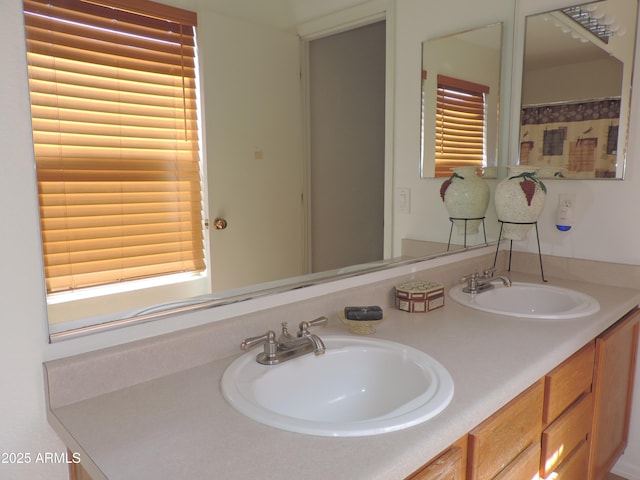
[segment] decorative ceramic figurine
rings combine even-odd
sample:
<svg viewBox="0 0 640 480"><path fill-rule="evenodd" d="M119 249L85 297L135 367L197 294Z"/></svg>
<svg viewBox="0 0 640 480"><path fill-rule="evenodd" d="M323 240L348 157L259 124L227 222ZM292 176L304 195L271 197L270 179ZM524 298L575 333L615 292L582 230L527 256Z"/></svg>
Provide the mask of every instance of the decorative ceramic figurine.
<svg viewBox="0 0 640 480"><path fill-rule="evenodd" d="M502 237L512 240L524 240L532 226L537 220L544 206L546 198L546 188L536 175L536 168L525 166L508 166L508 177L501 181L496 187L494 199L498 221L504 222L502 233Z"/></svg>
<svg viewBox="0 0 640 480"><path fill-rule="evenodd" d="M485 180L477 175L477 167L473 166L453 168L453 175L443 183L440 189L440 194L450 218L461 219L477 219L466 221L466 234L477 234L481 219L485 216L490 196L489 188ZM458 234L465 234L465 222L461 220L454 220Z"/></svg>

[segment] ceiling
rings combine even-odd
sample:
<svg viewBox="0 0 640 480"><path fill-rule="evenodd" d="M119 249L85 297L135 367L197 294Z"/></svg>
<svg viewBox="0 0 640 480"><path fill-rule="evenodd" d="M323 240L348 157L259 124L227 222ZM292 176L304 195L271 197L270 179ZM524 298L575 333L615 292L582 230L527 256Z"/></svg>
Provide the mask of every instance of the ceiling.
<svg viewBox="0 0 640 480"><path fill-rule="evenodd" d="M608 45L589 33L581 26L559 11L530 16L527 19L525 47L526 51L525 71L596 60L605 59L613 55L621 59L623 54L617 55L615 46L622 42L633 41L632 35L626 32L634 32L636 27L629 27L635 20L635 14L629 14L630 6L635 8L634 3L627 0L606 0L601 2L594 2L599 13L615 23L619 33L611 39Z"/></svg>

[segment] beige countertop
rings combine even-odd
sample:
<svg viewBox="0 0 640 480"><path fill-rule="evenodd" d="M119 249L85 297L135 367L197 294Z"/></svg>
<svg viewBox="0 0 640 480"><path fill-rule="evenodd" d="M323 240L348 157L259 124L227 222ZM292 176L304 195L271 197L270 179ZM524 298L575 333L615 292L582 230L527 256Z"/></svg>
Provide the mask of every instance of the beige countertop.
<svg viewBox="0 0 640 480"><path fill-rule="evenodd" d="M640 303L640 291L592 284L552 280L552 284L572 288L591 295L601 303L600 313L584 318L558 321L538 321L486 314L460 306L447 297L445 307L425 314L410 314L387 308L385 321L373 336L403 343L427 352L447 367L455 383L454 397L446 409L434 418L408 429L376 436L353 438L316 437L283 431L254 422L234 410L223 398L220 389L220 379L225 369L241 352L96 396L82 395L80 401L51 406L50 422L72 451L79 451L86 469L96 479L122 480L141 479L247 479L251 478L380 480L403 479L506 403ZM346 334L346 328L333 315L328 326L315 329L319 335ZM46 365L47 370L67 368L66 377L80 367L71 359ZM513 275L512 279L538 281L539 277ZM247 332L239 331L236 338L238 345ZM127 368L120 363L115 369Z"/></svg>

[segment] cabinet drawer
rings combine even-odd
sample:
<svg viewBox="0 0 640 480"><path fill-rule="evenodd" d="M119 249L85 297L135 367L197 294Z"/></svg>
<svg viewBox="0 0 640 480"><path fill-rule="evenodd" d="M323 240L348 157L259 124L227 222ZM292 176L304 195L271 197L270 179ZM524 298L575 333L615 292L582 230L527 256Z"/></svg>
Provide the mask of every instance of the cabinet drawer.
<svg viewBox="0 0 640 480"><path fill-rule="evenodd" d="M551 372L545 376L545 407L543 411L543 425L547 425L552 422L582 394L591 390L595 352L595 343L591 342Z"/></svg>
<svg viewBox="0 0 640 480"><path fill-rule="evenodd" d="M543 398L543 381L540 380L474 429L469 435L468 480L484 480L491 479L507 466L522 452L530 445L540 441Z"/></svg>
<svg viewBox="0 0 640 480"><path fill-rule="evenodd" d="M495 476L493 480L530 480L538 478L541 448L539 441L531 445L514 460L502 471L496 476Z"/></svg>
<svg viewBox="0 0 640 480"><path fill-rule="evenodd" d="M592 393L585 394L559 417L556 421L545 430L542 435L541 472L544 478L556 467L561 464L576 447L590 435L593 415L593 397Z"/></svg>
<svg viewBox="0 0 640 480"><path fill-rule="evenodd" d="M439 455L404 480L465 480L467 452L467 434Z"/></svg>
<svg viewBox="0 0 640 480"><path fill-rule="evenodd" d="M588 478L589 452L589 441L583 440L579 445L559 467L551 471L548 480L584 480Z"/></svg>
<svg viewBox="0 0 640 480"><path fill-rule="evenodd" d="M434 460L428 465L413 475L407 480L464 480L463 459L463 450L459 447L453 446L444 453Z"/></svg>

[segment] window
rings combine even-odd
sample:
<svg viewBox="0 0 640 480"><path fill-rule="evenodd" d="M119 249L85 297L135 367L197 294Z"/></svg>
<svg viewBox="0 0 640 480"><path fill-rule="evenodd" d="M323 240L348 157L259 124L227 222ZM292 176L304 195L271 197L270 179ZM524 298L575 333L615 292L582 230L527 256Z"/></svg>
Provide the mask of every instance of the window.
<svg viewBox="0 0 640 480"><path fill-rule="evenodd" d="M617 146L619 129L619 125L610 125L607 130L607 140L606 153L609 155L616 155L617 151Z"/></svg>
<svg viewBox="0 0 640 480"><path fill-rule="evenodd" d="M588 172L595 171L596 154L597 152L598 138L582 138L576 142L571 142L569 145L569 152L568 167L570 172Z"/></svg>
<svg viewBox="0 0 640 480"><path fill-rule="evenodd" d="M567 127L558 127L560 128L545 130L543 134L543 156L563 156L564 144L567 137Z"/></svg>
<svg viewBox="0 0 640 480"><path fill-rule="evenodd" d="M437 82L436 134L435 173L436 177L450 177L452 168L466 166L483 166L486 152L486 106L485 97L489 92L489 87L438 74Z"/></svg>
<svg viewBox="0 0 640 480"><path fill-rule="evenodd" d="M53 293L181 272L205 271L200 162L196 97L195 36L196 17L194 13L144 0L24 0L24 6L34 142L47 292Z"/></svg>

